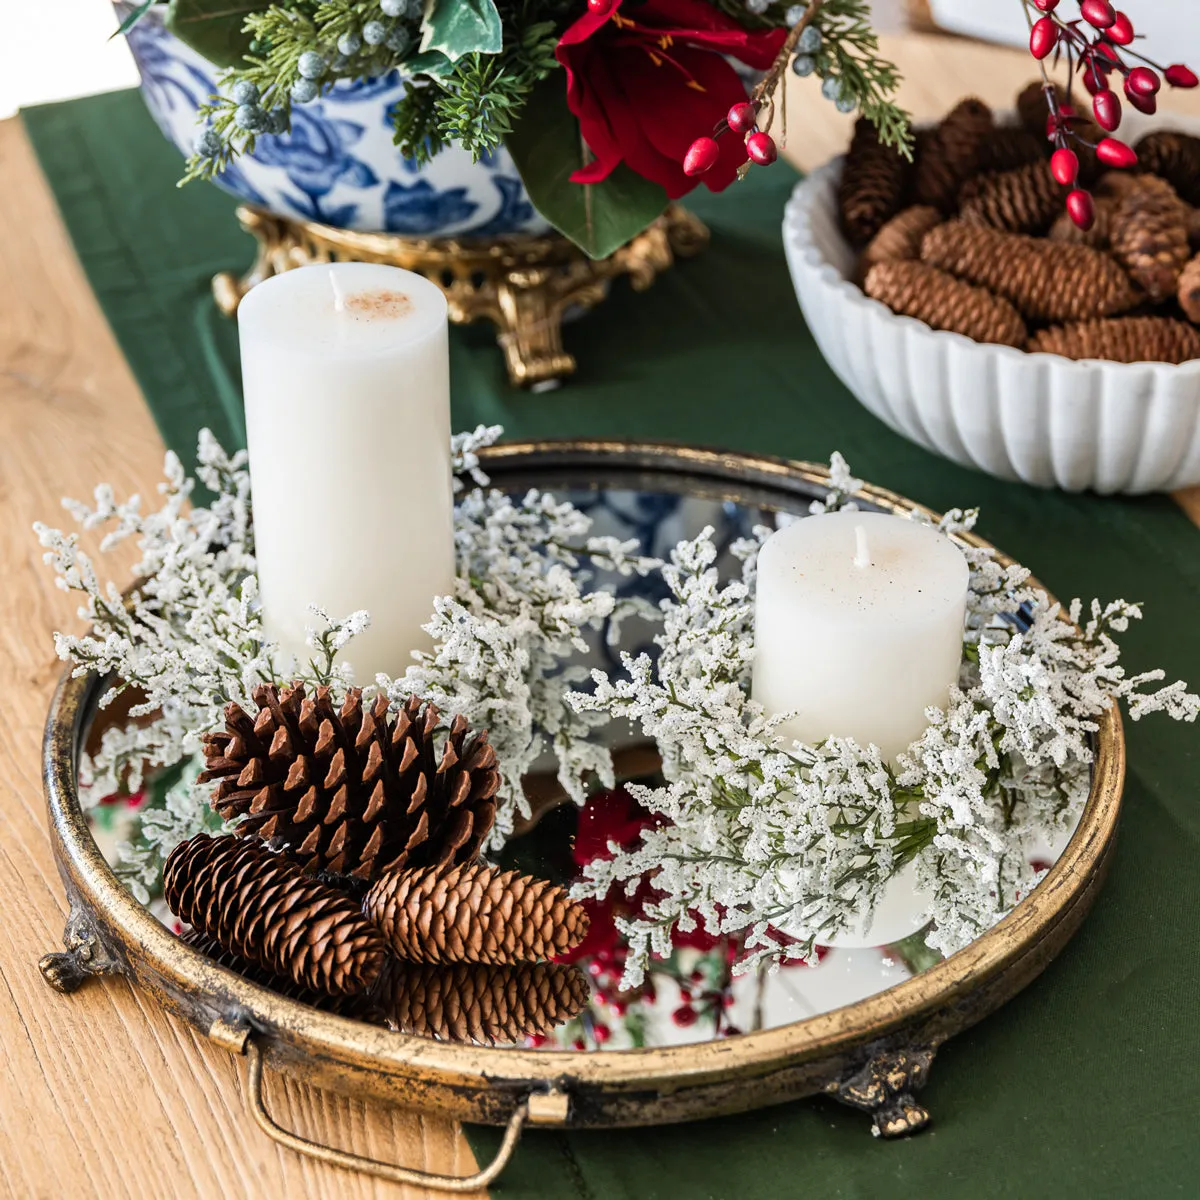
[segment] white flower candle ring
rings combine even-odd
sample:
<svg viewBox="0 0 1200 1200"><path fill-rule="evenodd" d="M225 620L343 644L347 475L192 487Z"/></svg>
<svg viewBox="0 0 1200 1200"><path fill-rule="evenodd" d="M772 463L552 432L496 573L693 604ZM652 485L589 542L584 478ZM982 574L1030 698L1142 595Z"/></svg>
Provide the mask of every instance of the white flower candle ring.
<svg viewBox="0 0 1200 1200"><path fill-rule="evenodd" d="M241 301L239 320L258 573L266 636L278 644L283 657L303 662L310 656L305 630L314 625L313 604L337 618L366 609L371 625L349 643L339 660L348 663L359 683L371 682L376 674L403 675L415 650L431 644L421 627L431 618L435 597L453 592L454 574L447 313L443 292L420 275L378 264L333 263L295 269L264 281Z"/></svg>

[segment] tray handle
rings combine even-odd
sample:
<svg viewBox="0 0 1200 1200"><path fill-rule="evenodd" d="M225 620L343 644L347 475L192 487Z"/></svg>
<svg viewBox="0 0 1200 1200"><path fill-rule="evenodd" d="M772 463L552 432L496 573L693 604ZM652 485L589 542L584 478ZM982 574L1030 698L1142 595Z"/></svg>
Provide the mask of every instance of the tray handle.
<svg viewBox="0 0 1200 1200"><path fill-rule="evenodd" d="M541 1124L561 1124L567 1119L569 1099L565 1092L555 1088L543 1093L532 1093L515 1109L508 1123L498 1152L492 1161L474 1174L466 1176L448 1176L382 1162L314 1142L280 1126L267 1110L263 1090L264 1052L249 1029L218 1019L209 1032L209 1037L249 1060L245 1087L248 1106L257 1124L274 1141L296 1152L322 1162L393 1182L423 1187L430 1190L459 1194L474 1192L485 1188L498 1177L511 1159L526 1123Z"/></svg>

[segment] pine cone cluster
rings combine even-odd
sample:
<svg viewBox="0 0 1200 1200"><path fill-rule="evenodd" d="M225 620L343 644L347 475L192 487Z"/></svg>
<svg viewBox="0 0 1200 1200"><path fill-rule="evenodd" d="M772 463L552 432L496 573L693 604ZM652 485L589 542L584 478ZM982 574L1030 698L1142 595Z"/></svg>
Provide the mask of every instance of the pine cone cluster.
<svg viewBox="0 0 1200 1200"><path fill-rule="evenodd" d="M313 992L331 996L353 995L367 990L377 980L388 953L387 944L349 896L309 876L286 856L270 851L261 841L227 835L215 838L202 833L174 848L164 867L164 891L167 904L179 918L232 953Z"/></svg>
<svg viewBox="0 0 1200 1200"><path fill-rule="evenodd" d="M873 123L861 117L856 124L852 142L846 158L839 187L839 210L842 229L851 240L857 243L866 242L892 217L898 212L904 201L909 164L896 149L882 144Z"/></svg>
<svg viewBox="0 0 1200 1200"><path fill-rule="evenodd" d="M469 736L465 720L456 716L439 752L435 744L440 712L414 698L393 714L385 696L364 708L361 689L350 689L342 706L334 706L329 688L319 688L310 699L301 683L281 691L263 684L252 693L258 711L253 718L235 703L226 707L225 730L205 736L206 769L200 781L218 781L211 805L226 820L241 818L236 833L256 836L288 848L307 869L328 871L368 882L389 869L473 861L492 826L500 775L486 732Z"/></svg>
<svg viewBox="0 0 1200 1200"><path fill-rule="evenodd" d="M586 977L577 966L551 963L525 963L509 966L468 963L441 966L394 961L379 992L377 1002L387 1024L401 1032L450 1041L487 1043L514 1042L530 1036L541 1035L578 1015L588 1002L590 991Z"/></svg>
<svg viewBox="0 0 1200 1200"><path fill-rule="evenodd" d="M482 864L471 864L447 868L428 868L390 873L376 882L368 892L362 908L399 957L414 962L507 964L538 961L563 954L577 946L586 934L589 919L582 906L570 900L562 887Z"/></svg>
<svg viewBox="0 0 1200 1200"><path fill-rule="evenodd" d="M1079 180L1092 191L1096 219L1087 231L1078 228L1064 210L1068 189L1057 182L1048 167L1052 150L1046 88L1038 79L1017 95L1018 126L996 126L987 107L973 98L962 101L935 128L918 131L911 184L892 216L856 238L860 253L854 277L866 293L898 312L936 328L1036 352L1127 361L1181 362L1195 356L1189 323L1200 326L1200 138L1166 131L1148 135L1135 145L1140 160L1133 171L1106 170L1093 149L1106 134L1087 116L1071 116L1071 147L1079 157ZM1060 109L1068 100L1060 87L1052 84Z"/></svg>

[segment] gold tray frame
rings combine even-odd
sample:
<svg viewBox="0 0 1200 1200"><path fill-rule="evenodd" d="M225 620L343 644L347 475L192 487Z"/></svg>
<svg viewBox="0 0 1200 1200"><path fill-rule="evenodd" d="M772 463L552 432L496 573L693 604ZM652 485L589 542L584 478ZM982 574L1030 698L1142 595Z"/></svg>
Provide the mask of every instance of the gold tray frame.
<svg viewBox="0 0 1200 1200"><path fill-rule="evenodd" d="M916 1132L930 1117L916 1098L940 1044L996 1010L1041 973L1077 930L1102 885L1111 858L1126 768L1121 718L1115 706L1100 721L1091 791L1078 828L1043 882L993 929L956 955L907 981L853 1005L795 1023L730 1039L686 1046L594 1053L461 1046L395 1033L312 1009L254 984L182 944L122 887L93 840L77 794L77 765L103 683L94 677L74 679L66 672L47 715L43 761L53 849L70 905L62 952L47 954L39 964L49 985L68 993L92 976L123 973L200 1032L248 1059L249 1108L264 1131L297 1151L393 1180L460 1192L486 1186L509 1160L525 1122L580 1128L672 1123L743 1111L821 1092L872 1114L875 1133L887 1137ZM262 1103L263 1063L316 1086L449 1114L462 1120L508 1126L501 1152L485 1169L467 1178L437 1176L360 1158L306 1141L276 1126ZM676 475L687 481L689 494L770 504L788 495L810 497L829 484L826 470L806 463L660 444L578 440L501 445L482 452L481 464L500 486L526 486L559 472L631 486ZM913 503L882 488L866 487L861 497L887 511L909 511Z"/></svg>

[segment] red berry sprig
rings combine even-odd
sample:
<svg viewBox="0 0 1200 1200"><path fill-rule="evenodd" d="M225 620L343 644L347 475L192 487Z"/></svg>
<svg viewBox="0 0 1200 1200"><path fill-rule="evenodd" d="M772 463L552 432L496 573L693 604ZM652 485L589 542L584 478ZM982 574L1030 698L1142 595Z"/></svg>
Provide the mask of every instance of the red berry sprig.
<svg viewBox="0 0 1200 1200"><path fill-rule="evenodd" d="M1112 76L1121 75L1125 100L1140 112L1154 114L1163 81L1175 88L1194 88L1200 80L1190 68L1180 63L1163 67L1131 48L1137 36L1131 19L1107 0L1077 0L1079 18L1065 20L1059 10L1061 0L1024 0L1030 26L1030 54L1042 64L1053 52L1056 62L1065 56L1072 82L1076 73L1092 101L1092 112L1096 122L1108 135L1120 128L1123 103L1112 86ZM1104 137L1095 145L1085 140L1074 126L1078 119L1068 88L1068 103L1061 104L1042 66L1048 108L1047 137L1056 146L1049 168L1059 184L1072 188L1065 203L1072 220L1083 229L1090 228L1096 216L1091 194L1077 185L1079 157L1068 145L1074 141L1095 151L1097 160L1107 167L1126 170L1137 163L1136 153L1118 138Z"/></svg>
<svg viewBox="0 0 1200 1200"><path fill-rule="evenodd" d="M694 140L683 158L683 171L690 177L702 175L713 167L719 159L721 151L719 140L727 131L742 136L749 161L759 165L769 165L776 160L778 153L774 139L766 131L758 129L758 108L754 102L745 101L734 104L729 110L725 118L716 125L711 136L705 135Z"/></svg>

